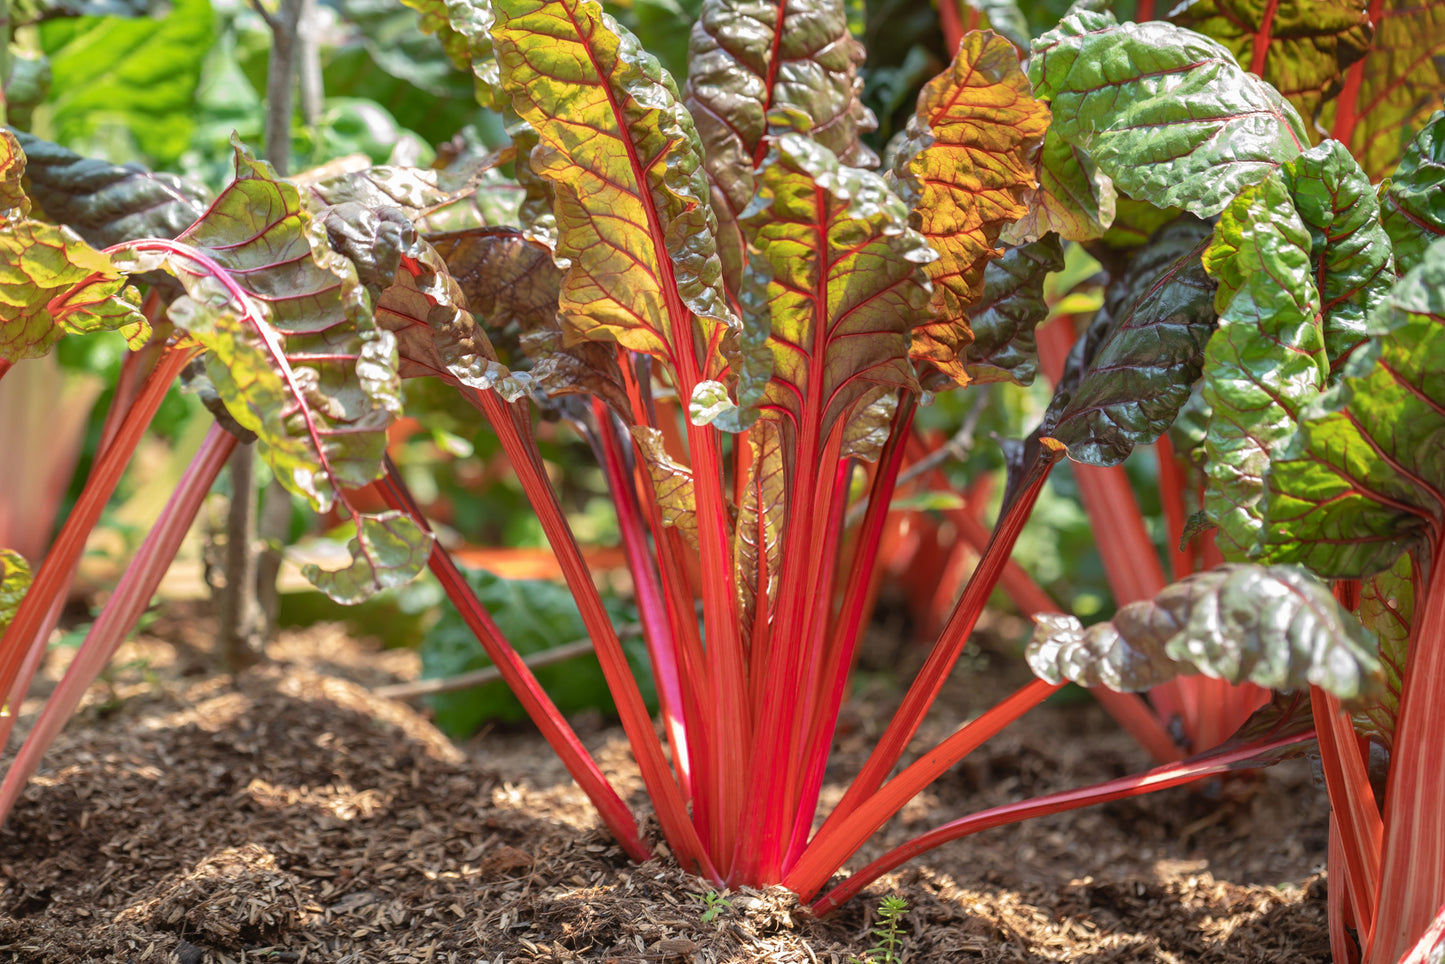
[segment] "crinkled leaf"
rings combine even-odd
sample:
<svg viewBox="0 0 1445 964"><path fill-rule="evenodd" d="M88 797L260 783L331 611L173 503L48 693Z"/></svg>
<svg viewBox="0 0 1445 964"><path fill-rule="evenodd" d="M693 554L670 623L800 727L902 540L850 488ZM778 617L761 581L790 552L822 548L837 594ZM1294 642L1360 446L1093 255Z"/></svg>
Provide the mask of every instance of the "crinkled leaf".
<svg viewBox="0 0 1445 964"><path fill-rule="evenodd" d="M907 210L880 175L844 166L831 152L806 136L789 133L778 138L759 172L757 196L742 218L753 251L740 296L750 329L771 330L767 346L773 356L773 375L762 402L767 417L781 421L784 443L795 459L817 459L818 453L795 450L804 438L819 446L881 388L916 388L908 356L908 329L926 317L928 288L920 266L934 257L925 240L907 226Z"/></svg>
<svg viewBox="0 0 1445 964"><path fill-rule="evenodd" d="M303 565L302 574L335 601L345 604L360 602L380 590L406 584L425 567L432 548L432 537L418 527L412 518L398 511L360 517L357 536L348 541L347 549L352 561L350 565L337 570L323 569L313 564Z"/></svg>
<svg viewBox="0 0 1445 964"><path fill-rule="evenodd" d="M1063 442L1073 460L1101 466L1122 462L1137 444L1150 444L1172 424L1203 364L1204 347L1215 327L1214 286L1199 261L1210 235L1209 226L1187 215L1160 231L1137 255L1129 272L1109 287L1104 307L1071 353L1070 362L1046 414L1040 431Z"/></svg>
<svg viewBox="0 0 1445 964"><path fill-rule="evenodd" d="M849 165L869 166L877 160L859 140L860 133L874 129L877 122L861 102L858 69L864 58L863 48L849 33L843 0L706 0L692 28L686 100L702 141L712 200L719 222L718 239L728 285L736 289L746 258L746 247L737 219L755 193L753 171L765 155L770 112L787 108L805 116L804 132L809 131Z"/></svg>
<svg viewBox="0 0 1445 964"><path fill-rule="evenodd" d="M500 73L495 57L490 31L495 20L490 0L402 0L405 4L421 14L420 27L425 33L435 33L447 54L458 68L471 70L475 77L475 95L478 103L487 108L500 109L506 98L500 93Z"/></svg>
<svg viewBox="0 0 1445 964"><path fill-rule="evenodd" d="M1312 274L1309 231L1294 210L1285 178L1275 175L1244 190L1222 214L1203 266L1219 283L1216 299L1220 326L1206 348L1202 399L1213 411L1205 441L1207 485L1203 508L1219 529L1216 539L1227 560L1247 559L1259 536L1264 479L1271 453L1295 432L1300 410L1324 389L1329 372L1319 300Z"/></svg>
<svg viewBox="0 0 1445 964"><path fill-rule="evenodd" d="M1418 265L1428 247L1437 239L1445 236L1445 111L1435 115L1411 143L1391 178L1380 186L1381 221L1393 244L1397 272L1403 274Z"/></svg>
<svg viewBox="0 0 1445 964"><path fill-rule="evenodd" d="M653 484L655 501L660 511L663 526L675 526L690 545L696 548L698 544L698 529L694 483L691 469L676 460L667 452L661 431L650 426L634 425L631 430L644 464Z"/></svg>
<svg viewBox="0 0 1445 964"><path fill-rule="evenodd" d="M1043 290L1048 273L1064 269L1063 249L1056 234L1043 239L1007 250L1002 257L989 263L985 271L982 298L969 309L969 320L975 338L966 351L966 372L972 381L978 383L1010 381L1020 385L1032 384L1038 365L1035 327L1050 314Z"/></svg>
<svg viewBox="0 0 1445 964"><path fill-rule="evenodd" d="M27 156L20 146L15 135L7 128L0 128L0 222L10 222L24 217L30 212L31 202L22 185L27 165Z"/></svg>
<svg viewBox="0 0 1445 964"><path fill-rule="evenodd" d="M1035 176L1039 185L1025 192L1023 198L1028 210L1024 216L1004 229L1000 239L1010 244L1036 240L1053 231L1066 240L1085 241L1100 237L1114 221L1117 202L1117 192L1111 179L1101 171L1087 153L1067 141L1051 126L1045 136L1035 162Z"/></svg>
<svg viewBox="0 0 1445 964"><path fill-rule="evenodd" d="M1034 184L1033 158L1050 120L1047 109L1032 96L1013 44L989 31L967 34L950 69L929 83L919 95L917 110L908 127L908 145L902 152L898 173L918 229L940 257L926 268L933 283L932 319L913 330L910 350L913 358L930 363L959 384L967 384L967 348L973 338L967 309L982 296L984 273L1004 226L1028 213L1021 197Z"/></svg>
<svg viewBox="0 0 1445 964"><path fill-rule="evenodd" d="M31 583L31 572L24 558L12 550L0 549L0 638L4 635Z"/></svg>
<svg viewBox="0 0 1445 964"><path fill-rule="evenodd" d="M316 202L333 206L348 202L359 203L372 208L392 207L420 225L435 212L469 198L485 186L495 187L491 175L501 177L495 166L507 155L490 155L461 162L443 170L389 166L376 166L327 178L307 185L306 192ZM511 192L516 193L516 186L512 183Z"/></svg>
<svg viewBox="0 0 1445 964"><path fill-rule="evenodd" d="M39 28L42 46L50 60L54 88L47 107L54 139L72 147L87 145L95 149L80 148L83 153L101 153L98 145L118 135L132 140L137 148L160 165L173 164L189 146L196 119L194 104L202 66L216 36L216 17L209 0L172 0L167 16L157 19L84 18L48 21Z"/></svg>
<svg viewBox="0 0 1445 964"><path fill-rule="evenodd" d="M876 461L892 433L893 421L900 398L896 391L885 386L875 390L872 400L865 396L846 425L840 457Z"/></svg>
<svg viewBox="0 0 1445 964"><path fill-rule="evenodd" d="M1329 578L1358 578L1387 570L1403 552L1421 549L1438 527L1445 496L1445 297L1445 242L1443 238L1428 249L1420 263L1397 284L1370 323L1376 334L1349 359L1340 382L1300 415L1301 428L1270 464L1261 552L1265 560L1302 564Z"/></svg>
<svg viewBox="0 0 1445 964"><path fill-rule="evenodd" d="M1178 5L1168 17L1174 23L1206 35L1229 49L1240 63L1284 94L1304 118L1313 118L1323 102L1337 94L1343 82L1343 70L1366 55L1372 33L1365 0L1196 0Z"/></svg>
<svg viewBox="0 0 1445 964"><path fill-rule="evenodd" d="M708 378L720 375L726 363L717 351L708 351L735 324L724 295L700 142L672 82L655 61L592 0L506 0L498 5L494 35L504 83L518 114L536 131L540 142L529 152L533 169L553 183L558 233L555 255L566 270L559 304L567 337L611 341L665 360L677 372Z"/></svg>
<svg viewBox="0 0 1445 964"><path fill-rule="evenodd" d="M1445 91L1445 0L1376 0L1370 4L1375 34L1366 57L1346 70L1344 87L1338 98L1325 104L1320 119L1321 126L1347 145L1373 182L1389 175L1412 137L1439 108Z"/></svg>
<svg viewBox="0 0 1445 964"><path fill-rule="evenodd" d="M747 438L752 450L752 459L739 509L735 533L735 558L739 577L736 581L739 608L744 634L750 632L760 588L766 598L774 599L781 561L783 525L786 507L786 465L781 434L776 420L762 419L750 429Z"/></svg>
<svg viewBox="0 0 1445 964"><path fill-rule="evenodd" d="M1177 206L1202 217L1216 214L1247 185L1256 182L1309 145L1308 136L1296 110L1271 86L1241 68L1226 47L1193 32L1162 21L1117 25L1109 14L1081 12L1072 14L1034 44L1028 72L1037 95L1050 101L1055 127L1064 139L1086 151L1122 191L1160 207Z"/></svg>
<svg viewBox="0 0 1445 964"><path fill-rule="evenodd" d="M1281 173L1293 199L1294 208L1309 230L1311 274L1319 288L1326 351L1332 371L1338 371L1351 352L1367 338L1366 317L1382 303L1395 280L1391 241L1379 222L1380 209L1371 185L1358 164L1339 141L1329 140L1283 166Z"/></svg>
<svg viewBox="0 0 1445 964"><path fill-rule="evenodd" d="M148 237L174 238L201 216L210 197L205 189L170 174L152 172L137 164L118 166L98 159L84 158L60 146L20 132L18 139L28 159L26 172L31 195L49 219L67 225L93 246L104 247L128 240Z"/></svg>
<svg viewBox="0 0 1445 964"><path fill-rule="evenodd" d="M1384 689L1354 715L1356 728L1363 734L1375 739L1388 749L1392 744L1398 716L1399 699L1407 663L1410 628L1414 614L1415 592L1412 561L1408 555L1402 555L1391 568L1363 581L1358 616L1362 624L1376 635L1379 642L1378 653L1384 669Z"/></svg>
<svg viewBox="0 0 1445 964"><path fill-rule="evenodd" d="M117 330L124 334L134 349L149 339L150 327L138 310L138 300L133 290L125 287L127 278L106 254L96 251L66 227L26 220L0 222L0 359L11 362L46 354L62 334Z"/></svg>
<svg viewBox="0 0 1445 964"><path fill-rule="evenodd" d="M1198 673L1236 683L1251 682L1269 689L1290 690L1316 685L1351 703L1367 698L1379 688L1381 671L1374 653L1374 642L1355 618L1336 601L1329 588L1305 572L1291 567L1229 564L1191 575L1169 586L1151 600L1141 600L1121 607L1111 620L1084 629L1074 617L1049 614L1037 618L1038 627L1027 649L1028 664L1038 676L1055 683L1066 680L1128 692L1147 689L1180 675Z"/></svg>

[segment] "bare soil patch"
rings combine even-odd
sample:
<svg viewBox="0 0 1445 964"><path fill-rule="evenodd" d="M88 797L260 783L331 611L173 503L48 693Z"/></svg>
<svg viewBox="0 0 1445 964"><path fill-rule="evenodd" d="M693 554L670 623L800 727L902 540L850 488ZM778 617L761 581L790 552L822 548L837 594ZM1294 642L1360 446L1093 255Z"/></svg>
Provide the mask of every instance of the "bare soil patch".
<svg viewBox="0 0 1445 964"><path fill-rule="evenodd" d="M899 871L829 918L814 919L783 891L733 893L714 919L703 922L707 885L660 858L640 866L627 862L540 738L526 726L493 730L458 748L414 708L370 695L369 688L416 676L416 656L351 639L337 626L283 634L266 663L235 680L211 674L206 620L169 620L121 653L111 684L98 684L0 835L0 960L30 962L137 961L492 962L844 962L868 950L878 900L892 892L907 898L906 962L1170 962L1328 962L1323 874L1328 811L1302 760L1282 765L1257 781L1166 793L996 830L954 843ZM1147 759L1096 707L1086 704L1043 706L986 746L909 806L851 866L937 823L994 804L1121 775L1147 766ZM937 739L1024 678L1011 662L983 659L952 683L920 741ZM836 799L900 694L867 687L847 710L825 803ZM646 804L620 729L597 718L577 724L586 742L640 812Z"/></svg>

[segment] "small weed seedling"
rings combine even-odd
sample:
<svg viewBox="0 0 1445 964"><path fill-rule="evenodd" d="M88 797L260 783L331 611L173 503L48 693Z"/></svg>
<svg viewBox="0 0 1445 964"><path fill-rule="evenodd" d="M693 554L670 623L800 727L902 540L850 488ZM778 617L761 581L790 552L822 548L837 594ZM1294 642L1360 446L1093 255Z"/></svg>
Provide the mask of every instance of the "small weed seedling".
<svg viewBox="0 0 1445 964"><path fill-rule="evenodd" d="M700 896L704 906L704 910L700 918L703 924L711 923L725 910L731 909L731 902L716 891L710 891Z"/></svg>
<svg viewBox="0 0 1445 964"><path fill-rule="evenodd" d="M908 910L907 900L899 896L891 895L883 898L878 911L878 924L871 930L877 941L862 957L850 957L849 964L901 964L902 958L899 952L902 944L901 923Z"/></svg>

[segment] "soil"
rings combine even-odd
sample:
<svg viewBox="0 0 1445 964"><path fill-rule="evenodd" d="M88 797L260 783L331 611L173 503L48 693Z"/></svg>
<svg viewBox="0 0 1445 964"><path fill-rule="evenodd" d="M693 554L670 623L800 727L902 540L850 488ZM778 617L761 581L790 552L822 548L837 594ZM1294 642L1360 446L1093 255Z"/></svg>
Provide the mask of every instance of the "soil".
<svg viewBox="0 0 1445 964"><path fill-rule="evenodd" d="M205 619L176 619L128 645L60 739L0 835L0 961L287 962L775 962L844 964L873 948L877 908L886 894L905 897L902 961L924 962L1170 962L1328 962L1324 878L1328 810L1305 761L1288 761L1257 779L1168 792L994 830L947 845L885 878L835 914L816 920L783 890L721 893L662 858L640 865L627 862L541 739L525 725L494 729L459 747L440 734L417 708L373 696L369 689L417 676L416 655L351 638L337 625L282 634L263 664L235 678L214 674ZM1093 704L1043 705L975 754L906 808L850 866L949 818L1010 800L1111 778L1146 767L1148 760ZM917 745L937 740L1024 677L1014 661L977 657L951 683ZM837 799L901 693L875 681L845 712L824 805ZM619 727L596 716L575 721L582 738L639 813L648 808Z"/></svg>

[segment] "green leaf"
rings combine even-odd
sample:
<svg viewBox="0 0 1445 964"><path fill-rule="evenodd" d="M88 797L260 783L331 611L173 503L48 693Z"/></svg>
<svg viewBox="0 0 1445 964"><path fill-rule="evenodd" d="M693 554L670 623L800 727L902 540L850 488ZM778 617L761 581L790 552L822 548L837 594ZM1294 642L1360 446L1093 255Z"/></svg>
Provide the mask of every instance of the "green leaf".
<svg viewBox="0 0 1445 964"><path fill-rule="evenodd" d="M1066 240L1087 241L1101 236L1113 224L1118 197L1112 180L1101 171L1087 153L1065 140L1054 128L1049 127L1035 163L1035 176L1039 185L1025 192L1024 200L1028 210L1024 216L1004 229L1001 239L1009 243L1036 240L1053 231Z"/></svg>
<svg viewBox="0 0 1445 964"><path fill-rule="evenodd" d="M109 144L130 144L160 166L173 165L187 148L195 125L194 102L204 59L216 36L215 15L208 0L174 0L168 15L161 19L86 18L51 21L40 26L41 43L51 62L53 84L49 107L54 140L87 153L112 154L96 148Z"/></svg>
<svg viewBox="0 0 1445 964"><path fill-rule="evenodd" d="M950 69L936 78L920 93L915 116L909 120L907 146L901 151L898 175L918 228L939 257L926 268L933 285L932 318L912 331L911 357L930 364L961 385L967 383L968 347L974 336L968 323L969 307L982 296L986 264L1000 253L994 248L1004 226L1028 213L1020 199L1033 184L1032 158L1048 125L1048 111L1032 97L1013 45L989 31L967 34Z"/></svg>
<svg viewBox="0 0 1445 964"><path fill-rule="evenodd" d="M1226 559L1243 560L1251 554L1263 524L1260 506L1270 454L1296 431L1300 410L1323 391L1329 373L1318 293L1313 282L1309 231L1295 212L1285 179L1276 175L1245 189L1222 214L1203 267L1218 281L1219 328L1206 349L1202 398L1213 411L1205 441L1207 486L1203 508L1219 529L1216 539Z"/></svg>
<svg viewBox="0 0 1445 964"><path fill-rule="evenodd" d="M356 536L348 542L347 549L352 561L348 566L333 571L310 563L302 567L303 576L337 602L349 604L364 600L380 590L404 585L425 568L432 548L432 536L419 528L412 518L398 511L359 517Z"/></svg>
<svg viewBox="0 0 1445 964"><path fill-rule="evenodd" d="M661 522L665 526L676 527L687 542L696 549L698 545L695 488L691 469L673 458L667 451L661 431L650 426L635 425L630 428L653 484L653 497L660 511Z"/></svg>
<svg viewBox="0 0 1445 964"><path fill-rule="evenodd" d="M971 381L978 384L1005 381L1026 386L1032 384L1038 365L1035 327L1050 315L1043 289L1047 275L1064 269L1064 252L1055 234L1044 239L1007 250L1002 257L989 263L984 273L982 297L969 310L969 319L974 337L966 352L966 372Z"/></svg>
<svg viewBox="0 0 1445 964"><path fill-rule="evenodd" d="M23 218L30 212L31 202L22 185L27 165L27 156L20 146L14 133L7 128L0 128L0 221L9 222Z"/></svg>
<svg viewBox="0 0 1445 964"><path fill-rule="evenodd" d="M1272 87L1240 68L1230 51L1210 39L1162 21L1117 25L1108 13L1074 13L1034 43L1029 73L1036 95L1050 101L1056 130L1068 142L1086 151L1123 192L1161 207L1179 207L1202 217L1217 214L1245 187L1264 178L1281 163L1297 155L1309 142L1305 127L1294 108Z"/></svg>
<svg viewBox="0 0 1445 964"><path fill-rule="evenodd" d="M1445 112L1439 112L1430 119L1406 151L1392 177L1380 186L1381 221L1394 246L1397 273L1403 274L1419 264L1427 248L1437 239L1445 236Z"/></svg>
<svg viewBox="0 0 1445 964"><path fill-rule="evenodd" d="M1372 35L1366 0L1197 0L1177 6L1168 16L1174 24L1197 31L1223 44L1241 63L1282 93L1304 118L1313 118L1324 102L1336 95L1343 84L1343 71L1366 55Z"/></svg>
<svg viewBox="0 0 1445 964"><path fill-rule="evenodd" d="M1086 686L1101 685L1117 691L1142 691L1181 675L1198 673L1236 683L1251 682L1269 689L1290 690L1318 686L1353 704L1379 690L1381 670L1374 653L1374 642L1355 618L1338 603L1327 586L1297 568L1229 564L1191 575L1169 586L1153 598L1122 606L1111 620L1085 628L1074 617L1049 614L1036 617L1037 629L1027 648L1028 663L1037 675L1055 684L1068 679Z"/></svg>
<svg viewBox="0 0 1445 964"><path fill-rule="evenodd" d="M659 357L676 371L705 379L720 376L727 362L709 347L736 325L724 294L699 139L671 81L655 61L592 0L506 0L498 5L494 35L504 83L518 114L535 130L540 141L530 154L532 169L553 183L558 231L556 258L567 265L559 304L567 339L614 340L629 349ZM691 394L691 378L680 387Z"/></svg>
<svg viewBox="0 0 1445 964"><path fill-rule="evenodd" d="M1150 444L1171 425L1202 368L1205 345L1215 327L1214 286L1199 262L1210 235L1208 225L1186 215L1160 231L1137 255L1129 272L1109 286L1104 307L1076 346L1039 431L1067 445L1070 459L1096 465L1113 465L1123 461L1137 444Z"/></svg>
<svg viewBox="0 0 1445 964"><path fill-rule="evenodd" d="M1358 616L1362 624L1379 639L1378 653L1384 669L1385 686L1376 698L1359 709L1354 718L1357 730L1389 749L1392 745L1398 717L1400 695L1407 663L1410 631L1415 609L1415 589L1412 560L1403 554L1390 569L1363 580Z"/></svg>
<svg viewBox="0 0 1445 964"><path fill-rule="evenodd" d="M405 4L421 14L420 25L423 32L436 35L446 53L458 68L471 70L475 78L475 97L480 106L500 110L506 99L500 91L500 74L496 60L491 33L494 20L492 5L488 0L402 0Z"/></svg>
<svg viewBox="0 0 1445 964"><path fill-rule="evenodd" d="M162 5L152 0L29 0L16 6L14 26L24 26L56 18L90 17L99 18L105 17L132 18L153 16Z"/></svg>
<svg viewBox="0 0 1445 964"><path fill-rule="evenodd" d="M1428 249L1419 264L1397 284L1370 323L1376 334L1350 358L1341 381L1300 415L1301 428L1270 464L1261 551L1264 560L1301 564L1329 578L1360 578L1389 569L1402 553L1424 549L1436 530L1445 492L1445 377L1445 242L1443 238Z"/></svg>
<svg viewBox="0 0 1445 964"><path fill-rule="evenodd" d="M102 247L128 240L148 237L175 238L202 215L209 200L207 190L170 174L152 172L137 164L118 166L101 160L85 158L55 144L19 132L18 139L28 159L26 171L31 194L48 218L71 228L92 245Z"/></svg>
<svg viewBox="0 0 1445 964"><path fill-rule="evenodd" d="M967 6L978 12L982 18L976 29L990 29L1004 37L1022 51L1028 50L1031 34L1027 20L1016 0L964 0Z"/></svg>
<svg viewBox="0 0 1445 964"><path fill-rule="evenodd" d="M0 637L2 637L16 613L31 583L31 573L25 559L12 550L0 549Z"/></svg>
<svg viewBox="0 0 1445 964"><path fill-rule="evenodd" d="M917 389L908 354L908 331L927 317L928 288L920 267L934 257L925 239L907 226L907 209L878 174L844 166L831 152L805 135L789 133L777 138L759 173L758 195L741 217L754 251L740 296L750 327L771 331L767 345L773 357L773 375L764 395L765 417L779 419L791 460L816 459L819 453L796 451L802 439L809 438L818 446L884 387Z"/></svg>
<svg viewBox="0 0 1445 964"><path fill-rule="evenodd" d="M685 98L702 141L713 206L719 221L719 246L729 287L735 290L748 254L737 219L754 195L754 170L765 157L769 115L775 111L794 111L803 116L802 132L810 132L843 161L856 166L870 166L877 160L858 138L861 133L873 130L877 122L861 101L858 69L864 58L863 47L850 35L843 0L705 0L693 29Z"/></svg>
<svg viewBox="0 0 1445 964"><path fill-rule="evenodd" d="M1445 0L1373 0L1370 6L1375 34L1366 57L1348 69L1340 96L1324 105L1319 121L1321 127L1346 144L1373 182L1389 175L1412 137L1439 108L1445 91Z"/></svg>

